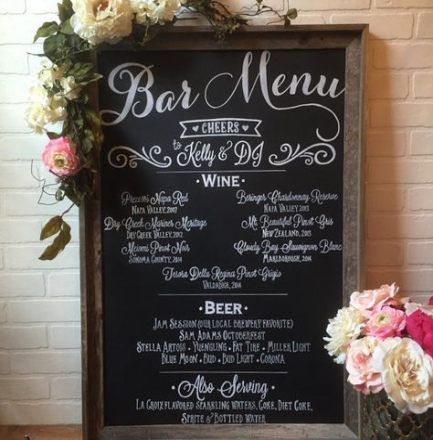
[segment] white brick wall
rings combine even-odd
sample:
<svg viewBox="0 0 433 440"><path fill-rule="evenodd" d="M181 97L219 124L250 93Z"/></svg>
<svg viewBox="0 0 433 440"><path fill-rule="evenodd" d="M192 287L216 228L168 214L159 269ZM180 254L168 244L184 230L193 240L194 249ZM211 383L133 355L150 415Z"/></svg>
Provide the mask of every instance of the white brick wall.
<svg viewBox="0 0 433 440"><path fill-rule="evenodd" d="M39 228L48 215L59 212L59 207L37 206L38 184L29 177L31 159L38 159L44 139L30 134L23 121L27 87L39 62L26 53L37 50L30 45L35 28L40 22L53 17L56 0L0 0L0 424L80 423L79 282L77 245L72 246L53 263L39 263L37 257L42 248L37 242ZM367 60L367 110L365 207L365 268L367 285L371 287L383 282L398 281L407 293L424 299L433 289L433 0L292 0L291 4L299 9L300 16L297 22L302 24L367 22L372 27ZM229 4L239 5L248 0L228 0ZM73 233L77 240L77 221L73 220ZM273 0L272 4L278 7L282 0ZM72 217L76 219L77 211L73 210Z"/></svg>

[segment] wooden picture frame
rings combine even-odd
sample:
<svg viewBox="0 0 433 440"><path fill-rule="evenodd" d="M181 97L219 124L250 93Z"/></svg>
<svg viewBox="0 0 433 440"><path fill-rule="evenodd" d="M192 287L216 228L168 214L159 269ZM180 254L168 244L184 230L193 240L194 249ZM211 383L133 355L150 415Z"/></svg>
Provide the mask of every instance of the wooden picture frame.
<svg viewBox="0 0 433 440"><path fill-rule="evenodd" d="M354 439L359 435L360 423L358 397L350 385L345 384L345 409L344 424L277 424L255 425L196 425L118 426L104 426L104 382L103 299L102 294L100 185L94 197L88 199L80 210L82 335L83 405L84 440L194 439L295 439L310 438L333 439ZM367 30L367 25L311 26L294 26L246 27L231 35L224 42L216 42L211 29L199 27L172 27L161 32L146 46L145 50L201 50L270 49L323 49L344 48L346 52L346 82L344 148L344 186L345 194L343 208L343 302L347 304L349 293L360 288L361 260L360 256L362 223L360 218L362 194L361 186L362 178L362 93L364 48Z"/></svg>

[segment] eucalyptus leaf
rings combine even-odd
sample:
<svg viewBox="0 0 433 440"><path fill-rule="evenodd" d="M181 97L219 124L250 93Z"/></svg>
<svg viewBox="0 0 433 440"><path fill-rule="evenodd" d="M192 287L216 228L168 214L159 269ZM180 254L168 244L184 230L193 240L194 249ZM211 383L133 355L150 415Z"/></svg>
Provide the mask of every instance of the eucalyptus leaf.
<svg viewBox="0 0 433 440"><path fill-rule="evenodd" d="M40 238L41 241L54 235L58 233L60 230L62 226L63 222L62 217L58 216L55 216L48 221L42 229L41 231Z"/></svg>
<svg viewBox="0 0 433 440"><path fill-rule="evenodd" d="M50 36L54 34L59 31L59 26L56 22L52 21L53 22L45 22L36 32L33 42L35 42L40 38L45 38Z"/></svg>
<svg viewBox="0 0 433 440"><path fill-rule="evenodd" d="M39 258L41 260L52 260L62 251L63 251L66 246L71 240L70 227L67 223L62 220L62 227L59 233L55 239L54 239L53 243L46 248Z"/></svg>

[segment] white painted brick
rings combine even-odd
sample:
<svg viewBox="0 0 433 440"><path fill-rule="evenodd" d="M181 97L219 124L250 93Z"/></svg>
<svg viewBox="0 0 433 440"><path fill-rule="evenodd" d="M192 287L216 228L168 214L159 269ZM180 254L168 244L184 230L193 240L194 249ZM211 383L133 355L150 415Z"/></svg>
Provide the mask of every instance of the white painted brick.
<svg viewBox="0 0 433 440"><path fill-rule="evenodd" d="M79 267L79 250L77 245L68 245L54 260L48 261L42 261L38 259L44 250L44 246L7 247L4 252L5 254L5 266L11 269L22 269L24 270L31 266L34 269L58 269L62 268L75 269ZM47 239L47 245L51 243L50 239Z"/></svg>
<svg viewBox="0 0 433 440"><path fill-rule="evenodd" d="M52 21L56 19L56 16L51 14L43 17L36 15L0 15L0 44L30 44L33 42L34 36L38 28L42 25L44 21Z"/></svg>
<svg viewBox="0 0 433 440"><path fill-rule="evenodd" d="M75 297L80 295L80 277L78 271L73 273L52 273L48 275L48 285L47 287L48 295L52 297L71 296L75 296Z"/></svg>
<svg viewBox="0 0 433 440"><path fill-rule="evenodd" d="M433 12L426 12L421 14L420 13L417 33L417 37L420 38L433 38Z"/></svg>
<svg viewBox="0 0 433 440"><path fill-rule="evenodd" d="M6 321L6 313L7 303L5 302L1 302L0 305L0 323L2 323Z"/></svg>
<svg viewBox="0 0 433 440"><path fill-rule="evenodd" d="M26 1L27 7L27 12L29 13L36 14L57 13L57 6L58 0L28 0Z"/></svg>
<svg viewBox="0 0 433 440"><path fill-rule="evenodd" d="M30 132L25 120L24 112L28 104L0 104L0 132L9 133L26 133Z"/></svg>
<svg viewBox="0 0 433 440"><path fill-rule="evenodd" d="M384 74L372 74L368 76L367 85L368 94L371 99L384 99L390 98L394 99L407 97L409 93L409 78L407 74L392 74L388 72Z"/></svg>
<svg viewBox="0 0 433 440"><path fill-rule="evenodd" d="M372 37L383 39L407 39L412 36L413 22L413 14L404 13L402 14L379 14L373 15L366 13L368 14L356 14L358 15L337 14L331 16L331 23L336 24L346 24L369 23L369 31Z"/></svg>
<svg viewBox="0 0 433 440"><path fill-rule="evenodd" d="M367 221L367 234L369 238L376 239L413 238L422 238L427 239L433 236L433 215L426 215L422 216L418 215L400 215L398 218L394 215L370 215Z"/></svg>
<svg viewBox="0 0 433 440"><path fill-rule="evenodd" d="M35 322L79 322L80 318L80 302L76 299L58 299L54 300L36 300L10 301L8 305L8 321L13 322L30 323Z"/></svg>
<svg viewBox="0 0 433 440"><path fill-rule="evenodd" d="M427 73L419 72L414 74L414 87L413 85L414 96L417 98L428 98L433 97L433 72Z"/></svg>
<svg viewBox="0 0 433 440"><path fill-rule="evenodd" d="M370 5L370 0L307 0L290 0L290 6L299 9L301 14L303 10L334 10L336 9L351 10L368 9Z"/></svg>
<svg viewBox="0 0 433 440"><path fill-rule="evenodd" d="M4 375L5 374L9 374L11 370L10 365L10 355L7 353L3 352L1 353L0 351L0 374Z"/></svg>
<svg viewBox="0 0 433 440"><path fill-rule="evenodd" d="M40 221L18 220L12 220L8 219L6 220L0 220L0 243L19 243L39 241L39 237L41 228L41 224Z"/></svg>
<svg viewBox="0 0 433 440"><path fill-rule="evenodd" d="M29 91L31 84L33 80L30 76L18 75L14 76L10 75L2 75L0 78L0 102L5 103L25 103L29 101Z"/></svg>
<svg viewBox="0 0 433 440"><path fill-rule="evenodd" d="M39 182L32 176L31 171L31 167L30 163L26 163L25 165L17 164L0 165L0 188L39 188ZM38 172L37 168L33 167L33 171L37 178Z"/></svg>
<svg viewBox="0 0 433 440"><path fill-rule="evenodd" d="M21 14L25 12L26 8L25 0L15 0L11 1L1 0L0 3L0 14Z"/></svg>
<svg viewBox="0 0 433 440"><path fill-rule="evenodd" d="M395 281L405 293L410 290L416 290L420 292L431 292L433 283L433 270L382 270L384 269L376 270L372 269L367 271L367 288L372 288L377 287L385 283L389 284Z"/></svg>
<svg viewBox="0 0 433 440"><path fill-rule="evenodd" d="M432 154L433 146L433 131L413 131L411 137L411 154L416 155L428 155Z"/></svg>
<svg viewBox="0 0 433 440"><path fill-rule="evenodd" d="M5 46L0 46L0 73L14 73L25 74L29 72L28 58L27 53L23 50L22 46L3 45Z"/></svg>
<svg viewBox="0 0 433 440"><path fill-rule="evenodd" d="M299 15L293 23L297 25L301 25L320 24L325 24L326 21L324 17L320 15L316 15L305 13L303 13Z"/></svg>
<svg viewBox="0 0 433 440"><path fill-rule="evenodd" d="M433 188L420 188L416 188L408 190L408 205L411 210L433 210Z"/></svg>
<svg viewBox="0 0 433 440"><path fill-rule="evenodd" d="M378 8L415 8L432 7L431 0L375 0L375 3Z"/></svg>
<svg viewBox="0 0 433 440"><path fill-rule="evenodd" d="M68 200L50 205L47 203L53 203L53 198L48 196L42 200L45 204L38 203L40 193L32 192L22 192L18 193L14 192L15 193L5 193L3 198L5 213L8 216L41 216L58 215L64 211L70 206L71 202ZM70 217L78 215L78 208L74 207L65 219L67 222Z"/></svg>
<svg viewBox="0 0 433 440"><path fill-rule="evenodd" d="M378 159L369 161L367 176L368 176L368 182L373 183L433 183L433 161L410 160L404 161L381 160Z"/></svg>
<svg viewBox="0 0 433 440"><path fill-rule="evenodd" d="M81 399L81 387L82 389L81 379L78 375L74 377L64 377L54 378L51 383L51 394L54 399Z"/></svg>
<svg viewBox="0 0 433 440"><path fill-rule="evenodd" d="M44 296L45 292L44 278L42 274L20 272L22 273L0 273L0 296L7 297L15 297L20 296L24 297L33 296Z"/></svg>
<svg viewBox="0 0 433 440"><path fill-rule="evenodd" d="M27 135L6 135L0 137L0 161L23 160L38 160L40 159L43 148L47 142L47 138L45 136L29 134Z"/></svg>
<svg viewBox="0 0 433 440"><path fill-rule="evenodd" d="M24 327L12 326L0 327L0 349L25 349L48 348L48 341L46 326L28 326Z"/></svg>
<svg viewBox="0 0 433 440"><path fill-rule="evenodd" d="M429 68L433 67L433 44L429 43L407 43L385 44L382 42L376 44L372 43L371 45L374 52L373 62L375 67L382 68L394 68L398 69L405 68Z"/></svg>
<svg viewBox="0 0 433 440"><path fill-rule="evenodd" d="M401 211L405 204L405 199L406 193L398 188L394 185L387 188L373 188L369 187L366 192L365 199L366 207L368 212L395 211Z"/></svg>
<svg viewBox="0 0 433 440"><path fill-rule="evenodd" d="M79 351L66 351L62 352L58 351L32 351L34 352L16 353L11 355L11 364L12 372L18 374L36 374L53 373L57 374L80 373L81 369L81 357Z"/></svg>
<svg viewBox="0 0 433 440"><path fill-rule="evenodd" d="M364 258L368 265L379 266L400 266L403 262L403 250L401 245L397 243L377 242L371 242L366 245Z"/></svg>
<svg viewBox="0 0 433 440"><path fill-rule="evenodd" d="M407 102L401 103L392 102L385 101L387 102L376 102L371 105L371 125L374 127L397 127L412 126L429 127L433 126L433 103L411 103Z"/></svg>
<svg viewBox="0 0 433 440"><path fill-rule="evenodd" d="M50 347L58 349L79 348L81 347L81 326L59 326L55 325L50 328Z"/></svg>
<svg viewBox="0 0 433 440"><path fill-rule="evenodd" d="M407 260L408 264L421 265L433 265L433 242L431 241L429 242L412 242L408 244L407 253Z"/></svg>
<svg viewBox="0 0 433 440"><path fill-rule="evenodd" d="M405 154L406 146L408 143L408 136L406 132L399 130L395 130L391 131L388 130L384 131L371 131L367 133L367 138L366 142L367 150L367 155L372 157L377 156L401 156Z"/></svg>
<svg viewBox="0 0 433 440"><path fill-rule="evenodd" d="M77 424L81 424L81 404L78 402L51 402L47 403L43 403L17 403L11 406L7 411L9 414L7 420L10 420L9 424L24 425L42 425Z"/></svg>
<svg viewBox="0 0 433 440"><path fill-rule="evenodd" d="M49 398L50 393L49 388L49 383L47 379L39 378L6 378L8 379L0 378L0 395L2 400L36 400Z"/></svg>

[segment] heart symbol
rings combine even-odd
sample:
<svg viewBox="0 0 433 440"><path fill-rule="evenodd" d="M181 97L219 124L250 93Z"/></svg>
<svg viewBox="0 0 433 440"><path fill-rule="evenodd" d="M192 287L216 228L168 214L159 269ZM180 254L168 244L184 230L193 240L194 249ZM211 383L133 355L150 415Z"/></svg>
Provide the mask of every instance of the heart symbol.
<svg viewBox="0 0 433 440"><path fill-rule="evenodd" d="M199 126L197 125L193 126L192 128L194 132L198 132Z"/></svg>
<svg viewBox="0 0 433 440"><path fill-rule="evenodd" d="M242 125L242 129L244 130L245 133L249 128L249 125Z"/></svg>

